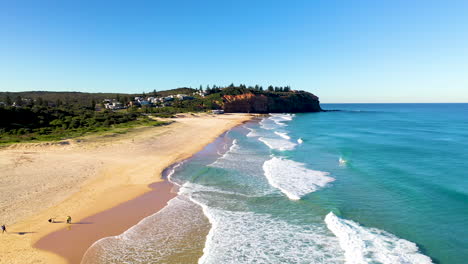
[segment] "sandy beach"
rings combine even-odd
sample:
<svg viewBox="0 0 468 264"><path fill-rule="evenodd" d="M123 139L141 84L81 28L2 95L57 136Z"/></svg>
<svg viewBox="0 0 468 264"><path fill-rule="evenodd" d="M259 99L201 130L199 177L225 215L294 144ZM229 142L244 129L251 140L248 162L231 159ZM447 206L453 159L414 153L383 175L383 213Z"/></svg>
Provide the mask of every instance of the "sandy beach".
<svg viewBox="0 0 468 264"><path fill-rule="evenodd" d="M172 120L175 122L167 126L138 128L125 134L93 136L53 143L38 143L13 145L0 150L0 207L1 211L0 222L7 225L7 233L0 236L0 263L77 263L80 254L70 259L70 248L66 249L68 253L60 253L68 258L35 247L36 243L45 237L53 242L49 235L66 227L65 223L50 224L47 220L53 218L60 222L65 221L69 214L74 222L90 225L106 217L116 217L112 213L108 214L111 208L125 208L124 203L148 193L161 193L160 202L141 214L131 213L134 217L118 223L97 227L101 232L86 241L76 240L68 241L85 248L94 240L121 232L145 216L159 210L174 194L170 194L170 188L161 185L153 189L151 184L160 181L162 171L173 163L186 159L204 147L225 131L252 118L248 114L202 115L186 114ZM78 225L71 225L73 229L79 229Z"/></svg>

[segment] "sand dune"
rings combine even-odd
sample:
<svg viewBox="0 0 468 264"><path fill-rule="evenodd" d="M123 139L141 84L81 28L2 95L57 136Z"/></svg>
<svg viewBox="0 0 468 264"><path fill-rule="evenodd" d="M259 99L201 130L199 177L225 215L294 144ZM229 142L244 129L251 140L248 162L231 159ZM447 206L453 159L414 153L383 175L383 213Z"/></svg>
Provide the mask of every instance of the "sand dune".
<svg viewBox="0 0 468 264"><path fill-rule="evenodd" d="M158 181L164 168L177 161L188 158L227 130L253 117L243 114L228 114L215 116L203 114L195 116L189 115L174 119L174 123L161 127L140 128L122 135L93 136L56 143L18 144L0 150L0 222L7 224L8 234L0 235L0 263L66 263L65 259L53 254L33 248L33 244L46 235L65 226L60 224L51 224L46 221L53 216L62 221L69 215L78 220L115 206L150 191L149 184Z"/></svg>

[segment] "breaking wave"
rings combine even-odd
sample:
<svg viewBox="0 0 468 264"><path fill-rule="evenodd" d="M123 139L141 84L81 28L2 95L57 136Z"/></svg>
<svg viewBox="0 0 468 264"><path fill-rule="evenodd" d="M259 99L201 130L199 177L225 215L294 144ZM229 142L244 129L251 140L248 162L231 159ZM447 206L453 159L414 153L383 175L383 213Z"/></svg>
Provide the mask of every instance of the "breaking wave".
<svg viewBox="0 0 468 264"><path fill-rule="evenodd" d="M421 264L432 263L430 258L420 253L416 244L398 237L385 231L374 228L369 228L363 227L352 221L339 218L331 211L325 218L325 222L329 230L333 232L338 239L341 247L345 252L346 264L376 263L389 264L404 263Z"/></svg>
<svg viewBox="0 0 468 264"><path fill-rule="evenodd" d="M264 173L270 184L285 194L289 199L298 200L303 196L309 193L314 192L322 188L327 184L335 180L334 178L328 176L329 173L315 170L307 169L304 164L283 158L273 157L272 159L265 161L263 165Z"/></svg>
<svg viewBox="0 0 468 264"><path fill-rule="evenodd" d="M203 255L199 260L199 264L239 263L342 263L342 255L336 253L341 251L335 237L329 236L323 226L315 225L295 225L272 217L268 215L251 212L224 210L201 205L212 226L206 241Z"/></svg>
<svg viewBox="0 0 468 264"><path fill-rule="evenodd" d="M290 136L289 137L287 133L283 132L281 132L275 131L274 133L279 136L283 138L288 140L292 138Z"/></svg>
<svg viewBox="0 0 468 264"><path fill-rule="evenodd" d="M262 142L266 145L271 149L280 150L280 151L291 150L295 148L297 144L294 143L288 140L283 139L279 139L266 137L259 137L258 140Z"/></svg>

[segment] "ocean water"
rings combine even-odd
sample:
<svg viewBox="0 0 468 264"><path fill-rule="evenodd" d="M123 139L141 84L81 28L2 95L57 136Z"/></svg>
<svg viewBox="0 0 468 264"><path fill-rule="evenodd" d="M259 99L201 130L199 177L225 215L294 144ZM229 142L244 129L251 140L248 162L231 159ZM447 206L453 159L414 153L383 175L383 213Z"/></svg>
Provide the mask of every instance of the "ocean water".
<svg viewBox="0 0 468 264"><path fill-rule="evenodd" d="M364 263L468 263L468 104L344 104L340 105L323 105L323 109L338 109L343 111L302 114L274 114L246 124L231 130L194 157L173 167L167 177L179 187L179 196L175 198L161 211L145 219L119 236L102 239L91 246L82 263Z"/></svg>

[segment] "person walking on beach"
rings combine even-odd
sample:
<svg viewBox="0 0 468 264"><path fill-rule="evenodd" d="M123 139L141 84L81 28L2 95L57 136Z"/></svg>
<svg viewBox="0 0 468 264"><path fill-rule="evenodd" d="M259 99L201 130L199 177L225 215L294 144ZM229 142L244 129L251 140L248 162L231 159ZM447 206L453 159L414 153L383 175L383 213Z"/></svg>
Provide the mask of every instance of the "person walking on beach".
<svg viewBox="0 0 468 264"><path fill-rule="evenodd" d="M6 227L7 226L3 225L1 227L2 231L2 235L4 232L7 232Z"/></svg>
<svg viewBox="0 0 468 264"><path fill-rule="evenodd" d="M67 224L71 224L71 218L72 217L68 216L66 222L67 220Z"/></svg>

